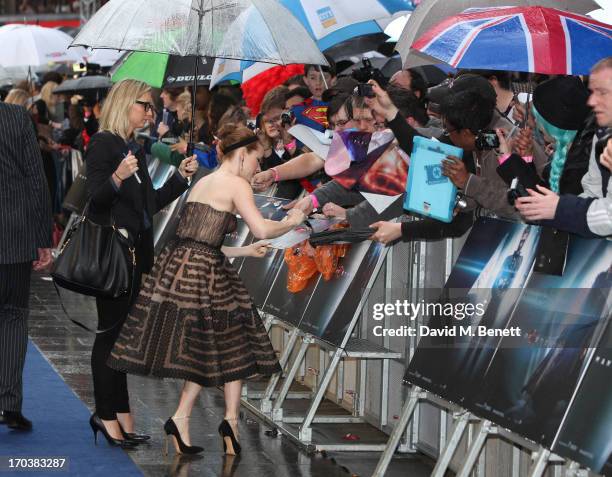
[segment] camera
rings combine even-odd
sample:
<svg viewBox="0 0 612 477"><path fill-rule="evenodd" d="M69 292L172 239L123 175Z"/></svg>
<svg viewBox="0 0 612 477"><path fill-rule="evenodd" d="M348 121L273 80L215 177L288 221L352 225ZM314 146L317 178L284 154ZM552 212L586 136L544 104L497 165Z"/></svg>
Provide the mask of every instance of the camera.
<svg viewBox="0 0 612 477"><path fill-rule="evenodd" d="M362 61L363 65L361 68L357 69L352 72L352 77L361 83L367 83L371 79L375 80L381 87L385 87L388 83L388 79L384 76L380 69L372 67L371 61L367 58L363 58Z"/></svg>
<svg viewBox="0 0 612 477"><path fill-rule="evenodd" d="M516 200L520 197L526 197L529 195L525 187L520 183L518 178L515 177L512 181L509 189L507 193L507 198L510 205L514 206Z"/></svg>
<svg viewBox="0 0 612 477"><path fill-rule="evenodd" d="M281 124L284 126L291 126L295 118L294 112L290 111L284 111L281 115Z"/></svg>
<svg viewBox="0 0 612 477"><path fill-rule="evenodd" d="M466 197L464 194L460 192L456 194L455 204L455 208L458 209L463 209L467 208L468 204Z"/></svg>
<svg viewBox="0 0 612 477"><path fill-rule="evenodd" d="M373 86L371 84L365 83L361 83L356 86L354 93L358 96L372 98L376 96L373 90Z"/></svg>
<svg viewBox="0 0 612 477"><path fill-rule="evenodd" d="M485 130L479 132L476 138L475 142L475 146L477 150L488 150L495 149L499 148L500 144L499 139L496 132L492 130Z"/></svg>

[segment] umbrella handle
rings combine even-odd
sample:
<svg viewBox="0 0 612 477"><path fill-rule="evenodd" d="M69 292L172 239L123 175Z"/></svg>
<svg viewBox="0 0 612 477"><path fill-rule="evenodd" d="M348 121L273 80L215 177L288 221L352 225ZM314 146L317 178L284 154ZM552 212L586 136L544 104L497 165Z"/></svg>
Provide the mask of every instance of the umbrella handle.
<svg viewBox="0 0 612 477"><path fill-rule="evenodd" d="M326 90L330 88L329 87L325 78L323 70L321 65L317 65L319 66L319 70L323 80L325 87Z"/></svg>

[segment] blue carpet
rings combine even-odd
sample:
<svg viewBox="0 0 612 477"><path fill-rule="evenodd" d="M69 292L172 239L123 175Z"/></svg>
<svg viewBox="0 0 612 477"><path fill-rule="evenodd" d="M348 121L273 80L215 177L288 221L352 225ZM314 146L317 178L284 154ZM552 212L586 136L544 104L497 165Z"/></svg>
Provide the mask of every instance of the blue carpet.
<svg viewBox="0 0 612 477"><path fill-rule="evenodd" d="M35 476L52 475L56 476L69 475L96 476L139 476L144 475L123 450L109 447L102 435L98 433L98 445L94 446L93 435L88 421L91 413L44 358L36 347L30 342L28 347L24 375L24 401L23 412L33 423L33 431L28 433L14 431L0 424L0 457L14 456L65 457L68 462L68 471L49 471L17 472L17 476L31 475ZM10 474L0 471L0 476Z"/></svg>

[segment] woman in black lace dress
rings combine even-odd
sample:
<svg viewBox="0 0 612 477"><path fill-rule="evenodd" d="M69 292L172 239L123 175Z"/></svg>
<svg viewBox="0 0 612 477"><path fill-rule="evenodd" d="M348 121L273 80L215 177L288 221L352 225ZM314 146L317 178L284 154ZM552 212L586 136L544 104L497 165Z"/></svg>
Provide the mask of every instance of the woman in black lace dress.
<svg viewBox="0 0 612 477"><path fill-rule="evenodd" d="M182 379L185 383L177 411L165 424L166 434L174 436L177 453L197 453L204 449L190 444L187 420L202 386L224 386L226 413L219 429L226 452L231 455L241 452L237 437L237 420L239 413L242 380L258 375L270 375L281 370L267 333L246 289L226 257L250 255L265 256L266 242L259 242L247 247L222 247L225 235L236 229L236 213L241 216L255 237L263 239L281 236L306 219L301 211L290 211L286 219L280 222L263 219L256 206L249 180L258 171L263 148L253 133L247 127L230 125L218 132L221 164L217 171L200 180L193 189L183 211L176 238L168 244L158 258L152 272L144 282L139 296L124 326L109 359L109 366L131 373Z"/></svg>

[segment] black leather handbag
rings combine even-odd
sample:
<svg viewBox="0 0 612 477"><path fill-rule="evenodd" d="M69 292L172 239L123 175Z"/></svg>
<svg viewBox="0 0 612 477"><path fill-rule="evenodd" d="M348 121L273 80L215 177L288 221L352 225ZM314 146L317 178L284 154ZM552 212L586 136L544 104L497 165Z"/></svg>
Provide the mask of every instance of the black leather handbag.
<svg viewBox="0 0 612 477"><path fill-rule="evenodd" d="M79 169L77 176L74 178L73 182L66 195L62 204L62 208L78 214L82 214L87 203L86 178L86 167L84 162Z"/></svg>
<svg viewBox="0 0 612 477"><path fill-rule="evenodd" d="M88 296L117 298L128 293L133 288L132 283L136 267L135 250L130 242L115 226L111 220L111 225L101 225L93 222L87 218L88 203L82 215L68 233L66 240L55 260L51 275L57 286Z"/></svg>

